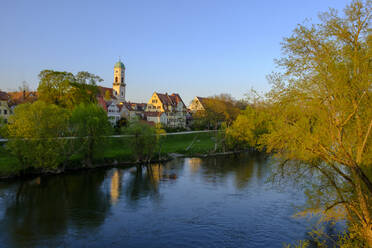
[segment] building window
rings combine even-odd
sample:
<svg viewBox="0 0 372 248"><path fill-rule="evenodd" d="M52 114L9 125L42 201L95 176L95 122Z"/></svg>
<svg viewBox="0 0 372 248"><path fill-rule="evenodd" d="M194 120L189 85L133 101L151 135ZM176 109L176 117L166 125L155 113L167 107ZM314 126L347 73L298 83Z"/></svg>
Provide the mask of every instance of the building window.
<svg viewBox="0 0 372 248"><path fill-rule="evenodd" d="M123 83L123 78L124 80L123 76L121 79L121 83Z"/></svg>
<svg viewBox="0 0 372 248"><path fill-rule="evenodd" d="M7 110L4 110L4 114L7 115Z"/></svg>
<svg viewBox="0 0 372 248"><path fill-rule="evenodd" d="M119 82L118 81L118 77L115 77L115 83Z"/></svg>
<svg viewBox="0 0 372 248"><path fill-rule="evenodd" d="M124 96L124 92L121 92L121 95Z"/></svg>

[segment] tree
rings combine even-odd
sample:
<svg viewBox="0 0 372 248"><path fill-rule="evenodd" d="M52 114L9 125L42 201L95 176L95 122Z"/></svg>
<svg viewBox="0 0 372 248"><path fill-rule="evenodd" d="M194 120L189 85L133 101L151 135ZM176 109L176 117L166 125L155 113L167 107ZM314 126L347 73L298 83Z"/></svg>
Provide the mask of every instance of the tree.
<svg viewBox="0 0 372 248"><path fill-rule="evenodd" d="M195 125L200 127L207 126L208 128L212 128L217 129L225 121L228 127L238 115L240 111L236 104L237 103L234 98L233 98L228 94L222 94L211 97L203 99L203 106L205 110L203 111L199 111L193 115L195 121ZM239 102L238 106L241 107L241 103Z"/></svg>
<svg viewBox="0 0 372 248"><path fill-rule="evenodd" d="M71 97L73 106L76 106L82 103L95 103L97 102L96 97L99 91L98 89L97 82L101 82L103 81L100 77L95 75L88 72L82 71L83 72L79 72L75 75L75 79L74 81L70 83L72 87L71 92L69 97Z"/></svg>
<svg viewBox="0 0 372 248"><path fill-rule="evenodd" d="M97 82L101 82L103 80L101 78L95 75L88 72L79 72L75 75L69 72L64 72L49 70L45 70L40 72L39 76L40 80L38 87L39 99L45 102L55 104L64 107L72 109L76 106L82 103L96 103L96 98L98 91Z"/></svg>
<svg viewBox="0 0 372 248"><path fill-rule="evenodd" d="M298 25L291 37L285 39L283 45L284 57L276 62L284 70L283 74L274 74L269 77L275 86L267 96L272 107L271 112L273 124L269 131L262 140L269 152L276 152L285 162L279 168L289 175L317 177L318 184L313 182L313 190L309 191L310 209L330 217L338 211L343 211L350 224L350 231L360 234L367 244L372 247L372 147L371 142L372 116L371 99L372 65L372 39L370 22L371 16L371 1L354 1L346 7L344 16L339 16L335 9L320 15L321 25Z"/></svg>
<svg viewBox="0 0 372 248"><path fill-rule="evenodd" d="M6 147L16 156L21 165L25 168L29 166L36 168L47 169L55 169L65 161L66 157L64 156L66 145L69 140L59 139L68 134L68 125L69 115L68 111L53 104L48 104L41 101L37 101L31 104L30 103L22 104L16 107L14 113L10 118L7 127L7 132L9 140Z"/></svg>
<svg viewBox="0 0 372 248"><path fill-rule="evenodd" d="M84 159L84 166L92 166L94 156L98 150L98 146L102 148L105 142L105 138L111 131L111 126L108 120L107 114L104 109L96 104L84 104L82 103L73 110L71 118L71 129L73 133L79 139L76 139L78 146L82 147Z"/></svg>
<svg viewBox="0 0 372 248"><path fill-rule="evenodd" d="M54 104L64 107L71 105L71 99L68 97L70 93L71 89L71 85L75 80L74 74L67 72L62 72L50 70L45 70L40 72L39 76L40 80L38 88L39 99L47 103Z"/></svg>
<svg viewBox="0 0 372 248"><path fill-rule="evenodd" d="M256 105L257 106L248 105L245 110L241 112L231 126L226 129L227 143L232 148L258 148L260 145L260 140L262 136L268 132L270 121L270 117L267 113L267 107L262 105L260 107Z"/></svg>
<svg viewBox="0 0 372 248"><path fill-rule="evenodd" d="M158 142L157 132L155 128L144 122L139 121L135 121L130 123L129 127L124 130L126 134L133 136L130 138L131 148L136 160L140 163L140 161L149 162L157 148Z"/></svg>
<svg viewBox="0 0 372 248"><path fill-rule="evenodd" d="M26 92L26 93L30 92L30 88L28 83L26 82L28 81L22 81L22 85L18 87L18 91L21 92Z"/></svg>

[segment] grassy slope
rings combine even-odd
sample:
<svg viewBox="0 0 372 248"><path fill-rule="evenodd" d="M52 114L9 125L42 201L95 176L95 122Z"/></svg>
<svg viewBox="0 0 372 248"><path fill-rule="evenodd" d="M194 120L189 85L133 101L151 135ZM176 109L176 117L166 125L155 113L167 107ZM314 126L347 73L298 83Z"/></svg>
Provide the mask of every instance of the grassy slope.
<svg viewBox="0 0 372 248"><path fill-rule="evenodd" d="M207 153L214 149L214 138L213 134L207 133L200 133L198 134L190 134L174 135L166 136L162 137L160 142L161 146L161 154L178 153L188 155L196 154L201 153ZM111 159L118 159L122 161L128 161L132 160L131 151L129 141L129 139L119 139L115 138L110 140L105 150L104 154L104 158ZM193 144L187 152L186 149L190 146L191 142ZM155 151L158 152L159 150Z"/></svg>
<svg viewBox="0 0 372 248"><path fill-rule="evenodd" d="M161 138L161 154L163 155L171 153L178 153L188 155L208 153L214 149L214 135L210 133L199 133L197 134L186 134L165 136ZM128 138L111 138L106 146L101 149L103 152L97 155L96 161L98 162L105 160L117 160L121 162L131 162L133 159ZM0 146L0 175L4 175L17 173L20 169L16 158L12 156L9 152L5 150L3 146ZM71 164L79 164L81 157L80 155L75 155ZM187 152L186 150L192 142L193 144ZM157 149L156 153L158 153Z"/></svg>

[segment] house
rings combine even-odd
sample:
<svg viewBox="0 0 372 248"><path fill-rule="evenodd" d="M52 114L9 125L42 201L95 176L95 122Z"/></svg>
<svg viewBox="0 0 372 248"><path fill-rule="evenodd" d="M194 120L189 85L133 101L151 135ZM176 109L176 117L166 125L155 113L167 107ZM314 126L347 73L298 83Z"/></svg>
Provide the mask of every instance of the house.
<svg viewBox="0 0 372 248"><path fill-rule="evenodd" d="M121 110L123 106L124 105L117 104L113 101L109 101L111 102L107 102L107 108L108 118L112 125L114 126L119 121L122 116L121 115Z"/></svg>
<svg viewBox="0 0 372 248"><path fill-rule="evenodd" d="M5 120L6 124L8 121L9 117L12 113L11 109L9 105L10 97L6 92L0 91L0 118Z"/></svg>
<svg viewBox="0 0 372 248"><path fill-rule="evenodd" d="M123 103L118 103L115 101L105 101L104 98L100 97L99 99L98 97L98 103L107 113L108 118L110 122L114 127L118 121L122 118L125 118L130 119L130 114L131 110L127 108L129 107L128 106L125 102Z"/></svg>
<svg viewBox="0 0 372 248"><path fill-rule="evenodd" d="M157 124L161 124L163 126L167 126L167 120L168 120L167 116L165 112L144 112L144 115L147 121L148 122Z"/></svg>
<svg viewBox="0 0 372 248"><path fill-rule="evenodd" d="M187 109L179 94L174 93L169 96L166 92L165 94L154 92L147 105L146 112L162 112L166 114L167 120L166 124L168 127L179 128L186 128L186 117Z"/></svg>
<svg viewBox="0 0 372 248"><path fill-rule="evenodd" d="M125 103L128 107L129 110L130 108L130 117L129 119L131 120L135 118L138 119L146 119L145 114L146 109L147 105L146 103L141 103L125 102Z"/></svg>
<svg viewBox="0 0 372 248"><path fill-rule="evenodd" d="M200 111L204 111L206 110L206 106L208 99L209 98L201 97L196 96L192 101L189 106L189 110L193 113Z"/></svg>

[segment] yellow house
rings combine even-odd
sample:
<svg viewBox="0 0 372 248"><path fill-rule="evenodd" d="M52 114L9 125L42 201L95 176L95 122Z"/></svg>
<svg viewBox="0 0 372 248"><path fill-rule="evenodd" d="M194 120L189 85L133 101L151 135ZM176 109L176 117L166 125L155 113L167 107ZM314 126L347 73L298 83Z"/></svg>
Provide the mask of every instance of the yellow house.
<svg viewBox="0 0 372 248"><path fill-rule="evenodd" d="M0 91L0 118L5 120L5 122L7 122L11 114L11 110L8 103L10 98L8 94L6 92Z"/></svg>
<svg viewBox="0 0 372 248"><path fill-rule="evenodd" d="M192 101L190 105L189 104L189 108L191 112L204 111L206 107L205 106L206 102L208 99L209 98L200 97L196 96Z"/></svg>
<svg viewBox="0 0 372 248"><path fill-rule="evenodd" d="M187 109L179 94L175 93L171 94L171 95L154 92L147 105L146 112L165 112L167 119L167 126L174 127L181 127L186 128L186 117Z"/></svg>

